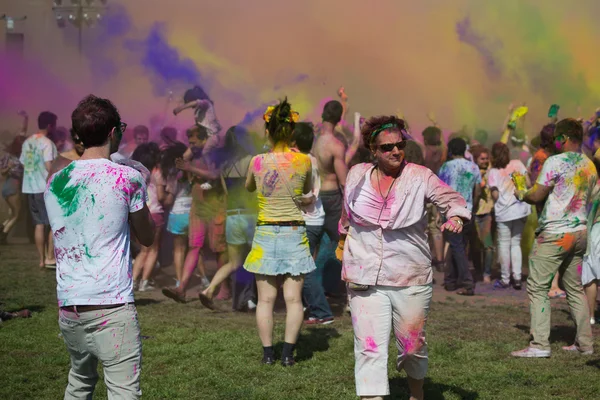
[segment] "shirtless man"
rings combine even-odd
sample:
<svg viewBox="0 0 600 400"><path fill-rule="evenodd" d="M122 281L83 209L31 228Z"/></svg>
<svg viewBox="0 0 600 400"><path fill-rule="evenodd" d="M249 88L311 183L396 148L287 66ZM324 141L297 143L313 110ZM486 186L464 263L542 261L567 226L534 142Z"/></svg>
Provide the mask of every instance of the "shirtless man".
<svg viewBox="0 0 600 400"><path fill-rule="evenodd" d="M342 211L342 196L348 170L346 159L346 147L344 143L336 137L334 130L336 126L341 120L344 110L342 104L336 100L332 100L325 104L322 115L323 126L319 134L313 147L314 156L316 157L319 172L321 179L321 189L319 194L325 213L324 227L323 232L327 234L330 239L333 243L337 243L339 239L338 226Z"/></svg>

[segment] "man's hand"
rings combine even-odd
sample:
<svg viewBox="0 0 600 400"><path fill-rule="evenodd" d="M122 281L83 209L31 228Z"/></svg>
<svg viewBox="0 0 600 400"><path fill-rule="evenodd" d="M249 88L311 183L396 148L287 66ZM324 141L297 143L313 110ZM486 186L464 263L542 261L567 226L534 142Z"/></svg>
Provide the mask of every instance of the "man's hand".
<svg viewBox="0 0 600 400"><path fill-rule="evenodd" d="M451 232L457 233L461 233L463 229L463 224L464 224L461 218L459 217L451 217L448 221L441 226L440 230L443 232L447 230Z"/></svg>
<svg viewBox="0 0 600 400"><path fill-rule="evenodd" d="M514 194L516 198L520 201L524 201L525 196L526 192L525 190L515 190Z"/></svg>
<svg viewBox="0 0 600 400"><path fill-rule="evenodd" d="M184 158L179 158L175 160L175 162L176 168L180 170L189 172L190 170L191 164L190 162L183 159Z"/></svg>
<svg viewBox="0 0 600 400"><path fill-rule="evenodd" d="M179 106L173 109L173 113L176 117L182 110L182 106Z"/></svg>

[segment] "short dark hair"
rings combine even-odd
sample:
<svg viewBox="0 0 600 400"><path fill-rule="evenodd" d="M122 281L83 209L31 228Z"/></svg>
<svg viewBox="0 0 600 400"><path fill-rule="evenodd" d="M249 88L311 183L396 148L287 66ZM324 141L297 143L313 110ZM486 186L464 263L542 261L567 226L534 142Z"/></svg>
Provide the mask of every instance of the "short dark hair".
<svg viewBox="0 0 600 400"><path fill-rule="evenodd" d="M159 147L156 143L150 142L143 144L139 145L134 151L131 157L132 160L140 162L145 167L151 172L156 167L160 160L160 151Z"/></svg>
<svg viewBox="0 0 600 400"><path fill-rule="evenodd" d="M269 122L266 122L265 126L268 131L269 136L274 144L282 142L289 143L296 124L292 117L292 113L291 104L288 102L287 97L282 101L276 105L272 111Z"/></svg>
<svg viewBox="0 0 600 400"><path fill-rule="evenodd" d="M212 104L212 101L202 87L198 85L197 85L192 88L186 91L184 95L184 102L187 103L197 100L207 100L211 102Z"/></svg>
<svg viewBox="0 0 600 400"><path fill-rule="evenodd" d="M422 149L421 148L418 143L412 140L408 140L404 149L404 155L406 162L412 163L423 166L425 165L425 161Z"/></svg>
<svg viewBox="0 0 600 400"><path fill-rule="evenodd" d="M448 142L448 150L452 156L464 156L464 155L466 151L466 144L465 140L459 137L455 137Z"/></svg>
<svg viewBox="0 0 600 400"><path fill-rule="evenodd" d="M554 132L557 125L551 123L544 126L540 132L540 143L539 147L540 147L546 150L550 150L554 151L555 148L554 143Z"/></svg>
<svg viewBox="0 0 600 400"><path fill-rule="evenodd" d="M64 127L57 127L57 128L47 135L47 136L53 143L57 144L57 142L62 141L60 140L65 141L67 140L69 135L69 131Z"/></svg>
<svg viewBox="0 0 600 400"><path fill-rule="evenodd" d="M181 158L187 149L186 145L180 142L175 142L168 146L162 153L159 161L162 174L165 179L168 179L177 175L177 170L175 167L175 163L176 159Z"/></svg>
<svg viewBox="0 0 600 400"><path fill-rule="evenodd" d="M440 128L435 126L429 126L423 130L422 134L424 141L425 144L428 145L436 146L441 144L441 138L442 132Z"/></svg>
<svg viewBox="0 0 600 400"><path fill-rule="evenodd" d="M337 125L341 120L343 112L343 106L339 101L335 100L331 100L325 104L323 109L322 118L323 122L328 122Z"/></svg>
<svg viewBox="0 0 600 400"><path fill-rule="evenodd" d="M301 152L306 154L310 152L312 148L314 140L314 128L311 122L300 122L297 123L292 136L292 141L295 142L297 147Z"/></svg>
<svg viewBox="0 0 600 400"><path fill-rule="evenodd" d="M361 133L364 145L369 150L379 134L383 131L401 133L403 140L408 140L409 138L405 135L406 126L404 121L396 116L392 115L393 116L378 116L368 119L363 125L361 129ZM381 128L386 125L392 125L392 127L385 129Z"/></svg>
<svg viewBox="0 0 600 400"><path fill-rule="evenodd" d="M501 142L493 143L492 150L492 159L491 163L493 168L503 169L507 166L510 161L510 151L509 147L505 144Z"/></svg>
<svg viewBox="0 0 600 400"><path fill-rule="evenodd" d="M209 132L207 128L201 125L197 124L193 126L186 130L186 135L195 134L199 140L207 140L209 135Z"/></svg>
<svg viewBox="0 0 600 400"><path fill-rule="evenodd" d="M89 95L81 101L71 115L72 123L72 133L78 136L84 148L97 147L106 144L109 135L114 128L119 128L121 122L121 118L117 109L110 100L97 97L93 95Z"/></svg>
<svg viewBox="0 0 600 400"><path fill-rule="evenodd" d="M582 143L583 139L583 127L581 123L575 119L571 118L567 118L558 122L555 129L554 136L556 137L561 135L568 137L572 141L578 143Z"/></svg>
<svg viewBox="0 0 600 400"><path fill-rule="evenodd" d="M133 131L134 137L138 135L144 135L149 136L149 129L147 126L143 125L138 125L134 127Z"/></svg>
<svg viewBox="0 0 600 400"><path fill-rule="evenodd" d="M57 123L57 116L53 113L48 111L44 111L39 114L38 119L38 127L41 131L42 130L48 129L49 125L55 127Z"/></svg>

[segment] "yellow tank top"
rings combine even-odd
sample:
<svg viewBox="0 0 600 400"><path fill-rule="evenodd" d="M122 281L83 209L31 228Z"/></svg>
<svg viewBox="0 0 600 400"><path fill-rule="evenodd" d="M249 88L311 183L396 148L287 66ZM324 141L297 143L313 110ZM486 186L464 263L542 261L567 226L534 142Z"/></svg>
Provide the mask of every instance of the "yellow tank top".
<svg viewBox="0 0 600 400"><path fill-rule="evenodd" d="M306 179L311 169L311 162L309 156L299 153L288 151L287 152L259 154L253 158L250 166L255 180L258 204L258 221L266 222L297 221L303 221L303 217L292 197L291 191L295 196L302 195Z"/></svg>

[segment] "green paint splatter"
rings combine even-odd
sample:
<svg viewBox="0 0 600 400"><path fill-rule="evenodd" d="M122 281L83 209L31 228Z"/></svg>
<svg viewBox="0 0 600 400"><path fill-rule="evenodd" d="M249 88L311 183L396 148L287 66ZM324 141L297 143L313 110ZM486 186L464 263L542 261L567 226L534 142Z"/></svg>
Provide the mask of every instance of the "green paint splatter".
<svg viewBox="0 0 600 400"><path fill-rule="evenodd" d="M88 246L85 244L84 243L85 254L87 258L94 258L97 256L92 256L90 253Z"/></svg>
<svg viewBox="0 0 600 400"><path fill-rule="evenodd" d="M545 308L542 308L541 312L543 313L545 310Z"/></svg>
<svg viewBox="0 0 600 400"><path fill-rule="evenodd" d="M104 219L104 215L101 215L98 220L103 220Z"/></svg>
<svg viewBox="0 0 600 400"><path fill-rule="evenodd" d="M65 213L65 216L71 216L79 207L79 194L80 186L67 186L70 182L70 175L75 166L73 162L65 168L56 174L55 175L50 186L50 190L56 197L60 206Z"/></svg>

